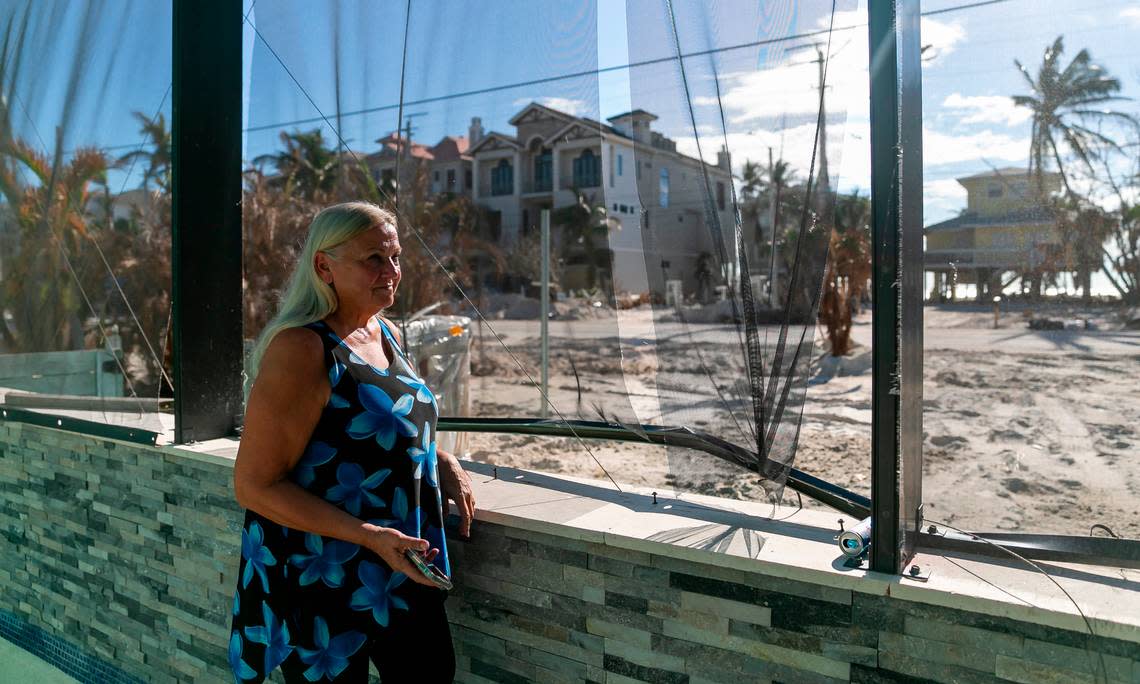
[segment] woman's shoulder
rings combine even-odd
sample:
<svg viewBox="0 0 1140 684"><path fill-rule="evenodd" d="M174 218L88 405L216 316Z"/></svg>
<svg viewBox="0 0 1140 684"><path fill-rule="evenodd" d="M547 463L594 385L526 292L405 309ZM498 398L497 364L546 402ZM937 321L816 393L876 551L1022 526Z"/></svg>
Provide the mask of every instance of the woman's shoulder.
<svg viewBox="0 0 1140 684"><path fill-rule="evenodd" d="M317 331L307 327L289 327L276 334L266 349L264 362L281 363L286 367L303 367L319 365L323 366L324 360L324 344L321 336Z"/></svg>
<svg viewBox="0 0 1140 684"><path fill-rule="evenodd" d="M321 337L316 331L303 327L289 327L278 332L269 343L262 358L251 394L251 403L255 394L272 403L293 401L300 391L302 396L317 395L312 392L324 385L327 389L328 377L324 346Z"/></svg>

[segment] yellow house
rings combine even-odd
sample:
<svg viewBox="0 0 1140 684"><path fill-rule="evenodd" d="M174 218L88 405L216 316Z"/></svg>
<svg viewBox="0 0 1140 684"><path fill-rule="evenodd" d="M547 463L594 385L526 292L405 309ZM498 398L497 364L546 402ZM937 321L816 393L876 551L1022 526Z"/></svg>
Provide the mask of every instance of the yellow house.
<svg viewBox="0 0 1140 684"><path fill-rule="evenodd" d="M982 300L1000 291L1003 272L1031 273L1058 255L1061 250L1061 235L1048 210L1038 202L1035 184L1024 168L1004 168L956 179L968 192L967 207L959 216L926 227L924 269L933 274L932 299L953 298L953 284L977 284L977 298ZM1060 190L1060 176L1053 172L1044 175L1044 191L1050 195Z"/></svg>

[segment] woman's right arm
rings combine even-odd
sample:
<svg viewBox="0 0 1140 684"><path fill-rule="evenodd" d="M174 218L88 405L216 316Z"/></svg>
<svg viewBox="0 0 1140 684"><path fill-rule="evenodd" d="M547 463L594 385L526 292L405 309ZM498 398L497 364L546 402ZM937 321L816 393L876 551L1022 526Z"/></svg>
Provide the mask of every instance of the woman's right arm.
<svg viewBox="0 0 1140 684"><path fill-rule="evenodd" d="M324 364L322 342L316 334L304 328L291 328L278 333L267 349L248 401L244 426L234 469L235 496L239 504L273 521L294 529L339 539L371 549L383 558L389 566L420 583L432 586L402 554L410 547L434 556L426 540L410 537L396 530L367 523L296 485L288 477L303 453L331 392Z"/></svg>

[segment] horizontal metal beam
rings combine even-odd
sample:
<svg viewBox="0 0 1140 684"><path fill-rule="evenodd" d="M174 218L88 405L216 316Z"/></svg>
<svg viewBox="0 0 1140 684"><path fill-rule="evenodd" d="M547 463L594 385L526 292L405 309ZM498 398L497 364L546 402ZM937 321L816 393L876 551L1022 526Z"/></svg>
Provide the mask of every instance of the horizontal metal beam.
<svg viewBox="0 0 1140 684"><path fill-rule="evenodd" d="M565 421L536 419L440 417L438 430L457 432L484 432L532 435L649 443L660 445L685 447L709 454L751 471L758 472L758 460L756 455L742 447L714 436L687 428L647 425L630 426L593 421ZM788 475L787 486L801 494L860 520L870 515L870 499L793 468Z"/></svg>
<svg viewBox="0 0 1140 684"><path fill-rule="evenodd" d="M918 546L925 550L952 551L1006 559L1014 558L1010 551L1024 558L1033 560L1078 563L1114 567L1140 569L1140 540L1070 535L1057 535L1022 533L986 533L966 534L950 531L944 533L924 531L919 534Z"/></svg>
<svg viewBox="0 0 1140 684"><path fill-rule="evenodd" d="M158 433L141 429L37 412L6 406L0 406L0 422L7 421L29 424L82 434L128 442L153 446L157 443Z"/></svg>

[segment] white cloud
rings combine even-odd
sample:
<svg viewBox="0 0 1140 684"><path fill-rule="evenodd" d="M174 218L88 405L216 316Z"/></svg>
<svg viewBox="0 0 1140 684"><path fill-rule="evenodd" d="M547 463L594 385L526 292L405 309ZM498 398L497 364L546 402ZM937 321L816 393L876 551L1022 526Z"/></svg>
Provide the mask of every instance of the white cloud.
<svg viewBox="0 0 1140 684"><path fill-rule="evenodd" d="M721 99L729 124L736 125L772 121L784 116L792 118L807 116L817 112L819 104L818 84L819 78L818 67L811 50L795 50L786 56L784 64L751 71L721 74ZM830 111L864 109L869 98L868 55L869 51L864 11L837 12L834 26L856 26L861 27L835 34L827 70L828 92L827 106ZM962 24L922 18L922 44L931 46L925 57L927 66L937 62L955 50L967 34ZM706 91L693 97L694 104L700 106L717 106L715 94Z"/></svg>
<svg viewBox="0 0 1140 684"><path fill-rule="evenodd" d="M796 178L803 180L810 167L816 131L813 122L777 131L759 129L749 132L728 132L727 142L733 156L734 173L739 176L746 160L767 165L769 147L773 150L774 157L781 158L790 164ZM830 175L843 191L858 188L864 194L868 193L870 180L869 141L869 124L864 120L846 125L832 124L827 129L828 136L827 147ZM725 140L719 132L701 130L702 149L707 157L715 158L715 152ZM692 136L676 137L678 152L696 157L696 145Z"/></svg>
<svg viewBox="0 0 1140 684"><path fill-rule="evenodd" d="M584 100L559 97L541 97L539 98L518 98L512 104L517 107L522 107L534 102L556 110L574 116L590 114L590 109Z"/></svg>
<svg viewBox="0 0 1140 684"><path fill-rule="evenodd" d="M1120 18L1129 21L1135 25L1140 27L1140 7L1129 7L1122 10L1119 15Z"/></svg>
<svg viewBox="0 0 1140 684"><path fill-rule="evenodd" d="M924 223L928 225L957 215L961 209L965 208L967 203L967 192L963 186L953 179L943 179L923 182Z"/></svg>
<svg viewBox="0 0 1140 684"><path fill-rule="evenodd" d="M1028 154L1028 140L1022 137L1015 137L987 130L968 134L950 134L923 128L923 155L925 167L966 162L976 164L980 170L985 170L987 162L1025 162Z"/></svg>
<svg viewBox="0 0 1140 684"><path fill-rule="evenodd" d="M1004 124L1008 126L1015 126L1028 121L1033 114L1028 108L1016 106L1011 98L1007 96L965 96L956 92L951 94L943 101L942 106L946 108L961 111L962 117L959 121L963 124Z"/></svg>
<svg viewBox="0 0 1140 684"><path fill-rule="evenodd" d="M920 29L921 43L926 50L923 57L926 63L927 67L937 65L940 61L953 52L966 36L966 31L962 24L955 22L947 22L925 17L921 21Z"/></svg>

